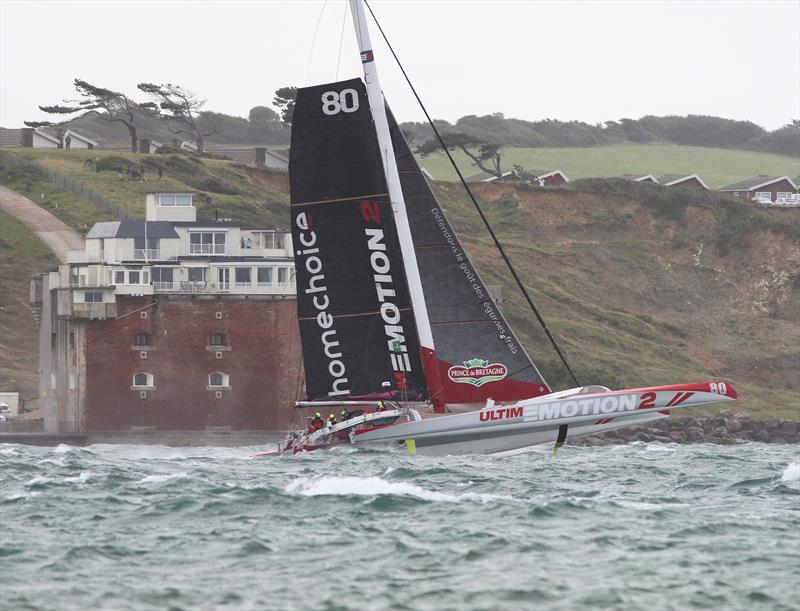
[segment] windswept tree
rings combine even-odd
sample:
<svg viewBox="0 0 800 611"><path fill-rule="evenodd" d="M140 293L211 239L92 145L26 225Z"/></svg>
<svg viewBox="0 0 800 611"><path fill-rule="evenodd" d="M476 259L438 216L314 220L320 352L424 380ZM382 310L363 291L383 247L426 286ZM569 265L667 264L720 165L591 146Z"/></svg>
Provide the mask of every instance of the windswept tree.
<svg viewBox="0 0 800 611"><path fill-rule="evenodd" d="M500 151L502 145L486 142L471 135L459 132L443 133L442 137L448 150L460 150L481 170L495 176L500 180L504 180L501 164L502 157ZM424 157L440 150L441 146L438 139L430 139L418 147L416 152Z"/></svg>
<svg viewBox="0 0 800 611"><path fill-rule="evenodd" d="M297 87L289 86L276 90L273 102L274 106L280 110L281 116L281 120L285 123L290 125L292 121L297 91Z"/></svg>
<svg viewBox="0 0 800 611"><path fill-rule="evenodd" d="M264 106L256 106L250 109L248 118L250 123L256 125L268 125L277 121L280 119L279 115L271 108Z"/></svg>
<svg viewBox="0 0 800 611"><path fill-rule="evenodd" d="M93 113L110 122L120 122L126 127L131 138L131 151L138 152L137 128L135 122L138 113L151 114L156 112L155 104L149 103L139 103L132 100L125 94L91 84L83 80L75 78L74 85L81 98L70 100L64 100L64 105L38 106L41 111L51 114L69 115L80 113L78 117L70 117L76 119ZM42 121L38 122L24 121L30 127L53 126L52 122Z"/></svg>
<svg viewBox="0 0 800 611"><path fill-rule="evenodd" d="M202 152L204 148L204 138L213 135L216 131L216 126L212 127L210 131L204 131L198 123L199 114L206 101L200 98L194 93L179 86L168 83L164 84L138 83L137 88L151 97L161 112L159 117L167 123L168 127L173 134L189 134L194 140L198 151Z"/></svg>

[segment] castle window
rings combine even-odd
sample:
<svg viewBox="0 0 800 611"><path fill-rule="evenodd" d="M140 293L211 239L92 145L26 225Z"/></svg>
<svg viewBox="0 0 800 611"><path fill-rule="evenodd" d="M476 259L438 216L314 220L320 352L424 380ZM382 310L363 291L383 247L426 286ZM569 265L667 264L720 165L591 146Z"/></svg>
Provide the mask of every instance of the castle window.
<svg viewBox="0 0 800 611"><path fill-rule="evenodd" d="M209 345L214 346L226 346L226 335L223 333L213 333L209 335Z"/></svg>
<svg viewBox="0 0 800 611"><path fill-rule="evenodd" d="M229 377L227 374L219 372L215 372L210 374L208 378L209 382L209 387L214 388L224 388L229 386Z"/></svg>
<svg viewBox="0 0 800 611"><path fill-rule="evenodd" d="M149 346L151 343L151 335L148 333L136 333L133 338L133 344L136 346Z"/></svg>
<svg viewBox="0 0 800 611"><path fill-rule="evenodd" d="M152 388L154 385L154 379L152 374L148 373L141 372L133 375L133 387L138 388Z"/></svg>

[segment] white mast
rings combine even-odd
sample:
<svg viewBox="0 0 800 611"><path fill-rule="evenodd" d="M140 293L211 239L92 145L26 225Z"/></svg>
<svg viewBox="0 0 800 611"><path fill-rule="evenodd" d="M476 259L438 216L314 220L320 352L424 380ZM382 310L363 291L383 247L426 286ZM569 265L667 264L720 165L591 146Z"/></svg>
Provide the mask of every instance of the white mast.
<svg viewBox="0 0 800 611"><path fill-rule="evenodd" d="M443 412L444 404L439 392L441 387L435 355L434 343L406 209L385 109L385 103L380 85L362 0L350 0L350 6L360 51L367 91L376 130L378 142L383 162L407 280L426 372L435 410Z"/></svg>

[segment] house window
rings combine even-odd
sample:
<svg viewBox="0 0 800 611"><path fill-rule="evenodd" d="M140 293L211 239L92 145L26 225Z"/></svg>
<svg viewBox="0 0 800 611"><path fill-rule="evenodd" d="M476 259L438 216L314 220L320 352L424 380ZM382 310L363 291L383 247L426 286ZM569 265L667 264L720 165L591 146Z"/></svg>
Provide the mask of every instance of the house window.
<svg viewBox="0 0 800 611"><path fill-rule="evenodd" d="M149 346L151 343L151 335L148 333L136 333L133 338L133 344L136 346Z"/></svg>
<svg viewBox="0 0 800 611"><path fill-rule="evenodd" d="M128 283L131 284L139 284L140 280L140 272L138 271L129 271L128 274Z"/></svg>
<svg viewBox="0 0 800 611"><path fill-rule="evenodd" d="M124 285L125 283L125 272L121 270L118 270L114 272L114 284L119 285Z"/></svg>
<svg viewBox="0 0 800 611"><path fill-rule="evenodd" d="M214 346L226 346L226 335L223 333L213 333L209 335L209 345Z"/></svg>
<svg viewBox="0 0 800 611"><path fill-rule="evenodd" d="M102 291L84 291L84 303L102 303L103 299L103 295Z"/></svg>
<svg viewBox="0 0 800 611"><path fill-rule="evenodd" d="M227 374L219 372L215 372L210 374L209 373L208 381L209 381L208 385L213 388L228 387L229 385L229 377Z"/></svg>
<svg viewBox="0 0 800 611"><path fill-rule="evenodd" d="M250 286L251 282L251 268L247 267L235 267L235 280L236 286Z"/></svg>
<svg viewBox="0 0 800 611"><path fill-rule="evenodd" d="M190 254L225 254L226 236L226 232L190 232Z"/></svg>
<svg viewBox="0 0 800 611"><path fill-rule="evenodd" d="M158 258L159 254L159 238L150 238L138 237L134 239L134 259L143 259Z"/></svg>
<svg viewBox="0 0 800 611"><path fill-rule="evenodd" d="M153 387L154 379L152 373L145 373L142 372L133 374L133 386L138 388L149 387Z"/></svg>
<svg viewBox="0 0 800 611"><path fill-rule="evenodd" d="M159 206L165 207L186 206L192 206L192 195L188 194L159 194Z"/></svg>
<svg viewBox="0 0 800 611"><path fill-rule="evenodd" d="M270 285L272 284L272 267L258 267L257 270L257 281L259 286Z"/></svg>
<svg viewBox="0 0 800 611"><path fill-rule="evenodd" d="M191 282L205 282L207 269L205 268L188 268L188 280Z"/></svg>
<svg viewBox="0 0 800 611"><path fill-rule="evenodd" d="M280 267L278 270L278 285L282 286L287 284L288 278L288 268Z"/></svg>

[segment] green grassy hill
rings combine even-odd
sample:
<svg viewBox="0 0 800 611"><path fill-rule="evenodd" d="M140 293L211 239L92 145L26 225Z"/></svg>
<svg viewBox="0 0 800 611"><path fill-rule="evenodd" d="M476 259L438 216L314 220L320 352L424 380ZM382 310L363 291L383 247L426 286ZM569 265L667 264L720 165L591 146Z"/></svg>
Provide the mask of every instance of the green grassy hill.
<svg viewBox="0 0 800 611"><path fill-rule="evenodd" d="M800 174L800 159L792 157L752 151L660 144L625 144L621 145L580 148L502 148L504 168L511 169L516 163L527 169L562 169L571 180L593 177L611 177L629 173L654 174L698 174L710 188L717 188L755 175L787 175L793 178ZM420 163L439 180L458 180L445 155L437 154L420 159ZM465 155L456 152L455 158L465 176L479 171Z"/></svg>
<svg viewBox="0 0 800 611"><path fill-rule="evenodd" d="M34 321L29 305L29 281L32 274L58 265L56 258L42 242L22 223L4 212L0 211L0 356L0 389L19 390L21 398L30 399L38 394L38 324Z"/></svg>
<svg viewBox="0 0 800 611"><path fill-rule="evenodd" d="M762 209L713 192L696 192L617 181L585 181L571 184L569 189L542 189L514 183L475 185L475 191L524 281L582 381L617 387L709 380L732 381L742 396L734 408L756 414L800 418L800 350L800 248L800 209ZM144 192L160 188L198 190L199 214L206 218L218 213L252 227L288 226L288 182L286 174L246 168L229 162L182 155L96 155L104 158L117 157L146 167L146 182L128 180L110 169L99 173L82 169L86 151L26 151L22 154L120 203L134 218L144 216ZM502 286L505 312L522 341L554 388L568 387L566 375L510 279L479 220L459 185L444 182L434 185L438 196L487 283ZM105 217L95 205L53 188L34 171L22 172L4 165L0 167L0 182L31 196L79 230ZM23 278L46 265L38 256L10 256L22 247L20 240L8 241L9 277ZM164 179L159 185L155 168L164 167ZM11 375L0 370L0 384Z"/></svg>

